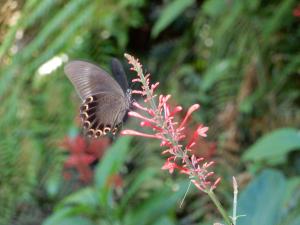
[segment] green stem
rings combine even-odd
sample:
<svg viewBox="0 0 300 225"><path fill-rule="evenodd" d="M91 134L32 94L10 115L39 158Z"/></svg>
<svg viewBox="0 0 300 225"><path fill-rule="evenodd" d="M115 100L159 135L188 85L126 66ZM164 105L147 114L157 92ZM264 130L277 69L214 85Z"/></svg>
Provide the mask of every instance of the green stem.
<svg viewBox="0 0 300 225"><path fill-rule="evenodd" d="M222 216L224 220L227 225L232 225L231 220L224 209L217 197L214 193L213 191L208 191L207 193L208 195L211 199L215 205Z"/></svg>

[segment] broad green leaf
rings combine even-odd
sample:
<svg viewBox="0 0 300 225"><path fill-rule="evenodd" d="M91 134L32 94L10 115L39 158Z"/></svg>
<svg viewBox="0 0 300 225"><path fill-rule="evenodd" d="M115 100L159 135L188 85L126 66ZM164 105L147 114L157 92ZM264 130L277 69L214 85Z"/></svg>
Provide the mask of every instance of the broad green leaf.
<svg viewBox="0 0 300 225"><path fill-rule="evenodd" d="M194 4L194 0L177 0L173 1L163 9L159 18L156 23L155 23L151 34L153 38L154 37L157 37L161 31L162 31L168 26L184 12L187 8L193 4Z"/></svg>
<svg viewBox="0 0 300 225"><path fill-rule="evenodd" d="M58 217L54 217L54 216L48 218L43 224L44 225L96 225L92 221L86 218L80 216L76 216L68 218L65 218L63 215L64 213L63 210L61 215L57 214L55 215Z"/></svg>
<svg viewBox="0 0 300 225"><path fill-rule="evenodd" d="M281 218L284 196L287 187L285 178L281 172L274 170L264 170L260 175L253 180L241 194L238 200L238 206L237 204L238 211L237 215L246 215L239 218L237 223L240 225L255 225L259 224L270 225L277 225Z"/></svg>
<svg viewBox="0 0 300 225"><path fill-rule="evenodd" d="M96 214L94 213L100 214L99 209L91 206L83 205L71 205L69 206L59 207L44 221L43 225L53 225L60 224L66 221L73 219L81 218L85 221L89 221L88 218L92 218L92 216ZM86 216L85 218L81 217L82 215Z"/></svg>
<svg viewBox="0 0 300 225"><path fill-rule="evenodd" d="M30 26L34 23L40 19L44 16L45 16L45 13L54 7L57 2L52 0L43 0L45 1L40 1L38 5L34 8L34 10L27 11L25 12L27 17L27 19L22 21L23 25L22 23L23 28L29 27Z"/></svg>
<svg viewBox="0 0 300 225"><path fill-rule="evenodd" d="M77 204L86 205L90 207L95 207L98 205L97 198L97 193L93 188L89 187L82 189L68 196L63 200L62 204L68 204L72 205L73 204Z"/></svg>
<svg viewBox="0 0 300 225"><path fill-rule="evenodd" d="M54 176L50 176L46 181L45 184L45 188L46 190L48 195L52 197L56 196L59 193L61 185L62 185L62 178L59 176L52 175Z"/></svg>
<svg viewBox="0 0 300 225"><path fill-rule="evenodd" d="M300 224L300 218L299 214L300 210L299 192L300 188L300 178L299 176L297 177L293 177L287 180L287 188L284 194L284 200L282 205L284 206L284 211L287 217L283 218L283 221L287 222L281 224L292 225ZM285 221L290 221L288 222Z"/></svg>
<svg viewBox="0 0 300 225"><path fill-rule="evenodd" d="M227 1L225 0L206 0L208 1L204 1L202 8L203 8L203 12L210 16L216 17L224 13L224 10L226 10L226 8L230 8L227 6L229 5Z"/></svg>
<svg viewBox="0 0 300 225"><path fill-rule="evenodd" d="M296 1L294 0L288 0L284 1L281 1L281 3L277 8L276 13L274 13L272 17L270 17L268 21L265 23L264 24L264 29L262 29L263 33L264 36L267 41L271 34L277 31L278 30L285 24L293 19L292 13L291 13L296 4Z"/></svg>
<svg viewBox="0 0 300 225"><path fill-rule="evenodd" d="M132 197L134 197L135 194L141 186L146 180L150 180L155 174L156 171L153 169L150 168L145 170L141 172L140 172L133 182L129 187L124 196L122 197L121 204L124 207Z"/></svg>
<svg viewBox="0 0 300 225"><path fill-rule="evenodd" d="M297 196L297 193L295 192L299 191L300 183L300 177L294 177L287 180L287 190L285 194L284 193L286 203L285 204L285 205L289 204L290 201L294 201L295 199L295 193Z"/></svg>
<svg viewBox="0 0 300 225"><path fill-rule="evenodd" d="M232 66L233 64L233 59L227 59L215 63L214 65L210 66L208 70L205 73L203 77L203 81L201 84L202 89L205 91L209 90L215 83L216 82L222 78Z"/></svg>
<svg viewBox="0 0 300 225"><path fill-rule="evenodd" d="M42 224L43 225L55 225L59 224L59 222L63 220L69 216L71 215L72 210L73 209L65 207L67 208L64 208L55 212L56 213L51 214L51 216L46 219Z"/></svg>
<svg viewBox="0 0 300 225"><path fill-rule="evenodd" d="M68 4L51 19L35 38L23 51L22 57L25 59L32 57L33 52L42 47L46 41L46 40L53 32L57 31L62 24L78 10L82 8L82 6L88 1L86 0L75 0L77 1L72 1Z"/></svg>
<svg viewBox="0 0 300 225"><path fill-rule="evenodd" d="M109 196L111 189L111 188L108 183L109 179L118 172L119 172L122 165L123 165L126 158L128 152L131 139L131 137L120 137L113 145L112 147L107 150L96 170L95 177L95 184L100 193L101 202L104 204L108 203Z"/></svg>
<svg viewBox="0 0 300 225"><path fill-rule="evenodd" d="M180 199L183 198L184 193L187 189L188 184L185 182L180 185L178 190L174 191L170 190L170 187L166 187L159 190L155 193L149 198L140 204L130 212L126 214L126 219L125 224L129 225L134 224L145 225L152 224L160 220L164 216L173 208L179 206Z"/></svg>
<svg viewBox="0 0 300 225"><path fill-rule="evenodd" d="M164 216L166 217L163 217L153 224L154 225L175 225L174 221L169 218L170 217Z"/></svg>
<svg viewBox="0 0 300 225"><path fill-rule="evenodd" d="M63 220L58 223L55 224L57 225L96 225L96 224L92 222L92 221L82 217L78 216L77 217L67 218Z"/></svg>
<svg viewBox="0 0 300 225"><path fill-rule="evenodd" d="M70 211L70 208L66 208L59 210L52 214L45 220L44 221L42 224L43 225L57 225L59 221L63 220L65 218L69 215Z"/></svg>
<svg viewBox="0 0 300 225"><path fill-rule="evenodd" d="M282 128L265 135L261 138L247 150L243 157L243 160L272 160L277 157L285 156L292 150L300 149L300 133L297 129L291 128Z"/></svg>
<svg viewBox="0 0 300 225"><path fill-rule="evenodd" d="M287 225L299 225L300 223L300 216L299 216L296 218L290 223Z"/></svg>
<svg viewBox="0 0 300 225"><path fill-rule="evenodd" d="M48 46L50 50L45 52L41 53L39 57L33 61L32 60L31 66L26 70L28 71L29 70L29 74L31 72L29 69L35 70L37 69L39 65L40 65L51 58L52 57L59 52L76 33L81 26L89 20L89 16L93 11L93 5L89 6L91 7L85 7L83 11L80 11L79 16L75 19L73 20L71 25L65 28L63 32L56 37L53 41L53 42L49 43Z"/></svg>

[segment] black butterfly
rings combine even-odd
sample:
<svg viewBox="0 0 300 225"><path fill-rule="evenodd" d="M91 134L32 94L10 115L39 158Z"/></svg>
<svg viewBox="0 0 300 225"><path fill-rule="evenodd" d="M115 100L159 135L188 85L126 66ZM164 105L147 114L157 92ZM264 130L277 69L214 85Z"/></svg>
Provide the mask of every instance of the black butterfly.
<svg viewBox="0 0 300 225"><path fill-rule="evenodd" d="M116 59L112 59L111 65L113 74L116 79L116 81L105 71L94 64L84 61L77 60L69 62L64 68L65 73L72 83L83 102L80 108L80 116L82 120L84 129L86 133L89 137L97 138L110 132L115 135L123 121L123 119L129 109L131 102L131 91L128 87L127 78L121 63Z"/></svg>

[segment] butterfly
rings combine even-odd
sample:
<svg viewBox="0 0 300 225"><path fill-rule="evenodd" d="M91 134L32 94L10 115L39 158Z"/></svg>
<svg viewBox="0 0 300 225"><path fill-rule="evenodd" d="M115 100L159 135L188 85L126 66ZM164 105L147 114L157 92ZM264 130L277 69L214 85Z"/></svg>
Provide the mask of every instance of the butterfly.
<svg viewBox="0 0 300 225"><path fill-rule="evenodd" d="M84 130L87 136L94 138L98 138L109 133L116 134L120 127L131 105L131 90L129 89L126 75L122 65L119 60L113 58L111 62L112 74L114 75L115 79L114 79L104 70L90 62L78 60L71 61L66 64L64 68L65 73L75 88L82 101L80 108L80 117L81 117Z"/></svg>

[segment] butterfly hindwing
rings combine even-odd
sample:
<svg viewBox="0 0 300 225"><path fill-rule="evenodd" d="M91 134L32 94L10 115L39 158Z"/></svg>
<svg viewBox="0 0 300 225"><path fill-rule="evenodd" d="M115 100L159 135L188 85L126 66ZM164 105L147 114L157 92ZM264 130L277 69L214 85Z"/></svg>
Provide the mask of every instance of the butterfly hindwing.
<svg viewBox="0 0 300 225"><path fill-rule="evenodd" d="M119 96L115 95L110 92L102 92L104 93L97 94L89 97L85 100L81 106L80 114L83 124L84 128L88 135L96 138L100 136L104 135L109 132L115 133L117 125L121 124L127 110L126 104L123 104L123 100Z"/></svg>

